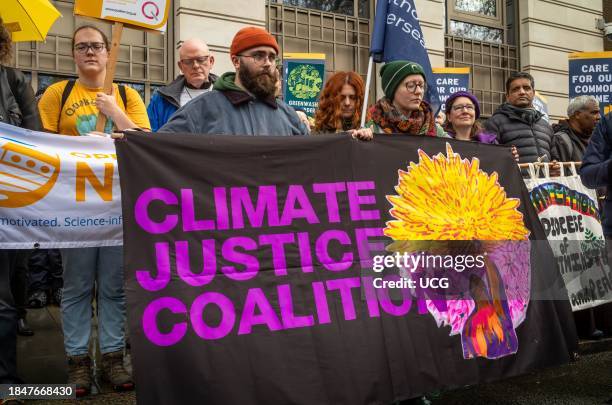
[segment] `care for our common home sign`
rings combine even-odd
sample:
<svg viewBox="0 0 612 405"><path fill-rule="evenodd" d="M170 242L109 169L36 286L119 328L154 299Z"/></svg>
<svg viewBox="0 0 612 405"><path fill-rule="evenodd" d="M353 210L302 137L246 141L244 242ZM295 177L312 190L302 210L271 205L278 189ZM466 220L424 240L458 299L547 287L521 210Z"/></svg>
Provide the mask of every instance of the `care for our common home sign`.
<svg viewBox="0 0 612 405"><path fill-rule="evenodd" d="M612 111L612 52L578 52L569 54L569 97L572 98L583 95L588 95L596 97L599 103L601 114L604 115Z"/></svg>

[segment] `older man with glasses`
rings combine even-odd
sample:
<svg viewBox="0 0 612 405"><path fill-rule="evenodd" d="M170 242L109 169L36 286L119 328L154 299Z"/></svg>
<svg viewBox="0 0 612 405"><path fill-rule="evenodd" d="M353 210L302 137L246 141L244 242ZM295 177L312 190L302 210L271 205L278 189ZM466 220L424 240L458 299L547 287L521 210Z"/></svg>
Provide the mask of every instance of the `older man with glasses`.
<svg viewBox="0 0 612 405"><path fill-rule="evenodd" d="M282 101L276 98L277 82L276 64L279 48L275 38L262 28L254 27L245 27L238 32L233 39L230 49L230 55L235 71L223 74L213 85L213 90L182 106L158 132L171 132L230 135L308 135L308 129L293 109Z"/></svg>
<svg viewBox="0 0 612 405"><path fill-rule="evenodd" d="M189 39L184 41L179 51L179 57L178 66L182 73L170 84L157 90L152 97L147 110L153 131L156 131L166 123L177 110L198 96L212 90L212 86L218 77L210 72L214 64L214 58L205 42L199 39Z"/></svg>

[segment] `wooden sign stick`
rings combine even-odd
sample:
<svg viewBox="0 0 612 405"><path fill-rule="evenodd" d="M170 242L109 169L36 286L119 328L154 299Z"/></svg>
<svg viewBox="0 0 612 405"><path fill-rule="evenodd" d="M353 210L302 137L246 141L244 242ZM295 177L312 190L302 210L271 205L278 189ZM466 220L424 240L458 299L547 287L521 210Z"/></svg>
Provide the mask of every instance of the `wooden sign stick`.
<svg viewBox="0 0 612 405"><path fill-rule="evenodd" d="M112 87L120 45L123 27L123 23L119 22L114 22L113 27L110 53L106 68L106 72L103 90L105 94L111 94L113 87ZM104 132L104 128L106 124L107 118L103 113L99 112L98 114L96 126L96 131L100 132Z"/></svg>

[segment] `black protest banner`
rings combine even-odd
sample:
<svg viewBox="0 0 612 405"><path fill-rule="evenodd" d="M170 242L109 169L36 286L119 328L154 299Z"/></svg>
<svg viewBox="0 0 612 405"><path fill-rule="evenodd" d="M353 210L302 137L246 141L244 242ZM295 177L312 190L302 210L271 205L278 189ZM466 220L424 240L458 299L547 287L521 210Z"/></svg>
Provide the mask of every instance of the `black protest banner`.
<svg viewBox="0 0 612 405"><path fill-rule="evenodd" d="M567 361L576 341L566 291L551 293L550 286L560 286L549 247L534 247L533 240L546 240L519 172L508 148L427 137L379 136L372 142L360 142L343 135L287 138L136 133L116 142L120 173L124 219L125 276L134 369L138 401L147 404L195 403L220 404L383 404L439 389L500 379ZM459 247L464 254L442 255L442 248L422 245L425 240L472 241ZM447 298L433 294L454 282L458 274L468 275ZM444 269L449 277L424 277L431 266Z"/></svg>

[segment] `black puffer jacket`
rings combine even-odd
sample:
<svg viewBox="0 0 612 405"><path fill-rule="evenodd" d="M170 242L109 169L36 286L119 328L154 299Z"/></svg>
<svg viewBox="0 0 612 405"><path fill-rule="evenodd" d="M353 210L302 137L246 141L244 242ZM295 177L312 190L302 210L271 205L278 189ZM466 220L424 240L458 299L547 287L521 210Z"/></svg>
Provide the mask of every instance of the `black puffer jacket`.
<svg viewBox="0 0 612 405"><path fill-rule="evenodd" d="M491 118L486 121L485 126L488 132L495 133L499 144L504 145L515 145L518 151L520 163L525 163L536 162L539 157L543 156L542 161L551 161L551 145L553 134L552 129L541 113L533 109L515 107L507 103L505 103L498 108Z"/></svg>
<svg viewBox="0 0 612 405"><path fill-rule="evenodd" d="M28 129L40 131L41 127L40 119L33 91L22 72L10 67L0 65L0 122L2 122Z"/></svg>

